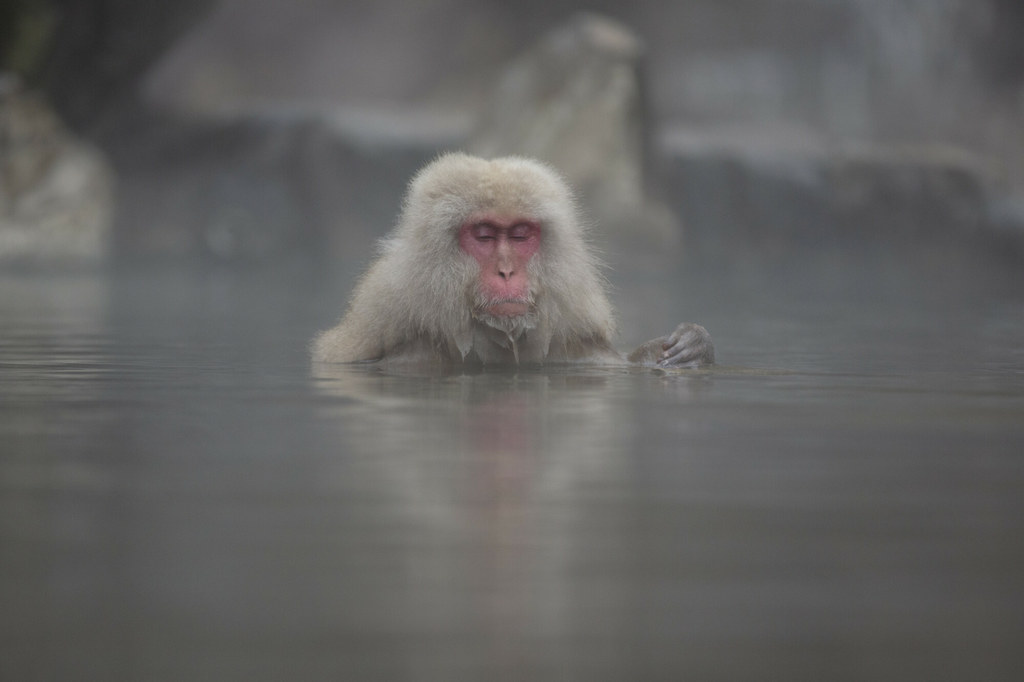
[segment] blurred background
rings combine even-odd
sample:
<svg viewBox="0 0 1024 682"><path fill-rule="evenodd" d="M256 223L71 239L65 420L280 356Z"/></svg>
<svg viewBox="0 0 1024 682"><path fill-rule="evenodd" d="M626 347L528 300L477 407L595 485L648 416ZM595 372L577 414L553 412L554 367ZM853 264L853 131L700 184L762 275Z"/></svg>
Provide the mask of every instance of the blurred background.
<svg viewBox="0 0 1024 682"><path fill-rule="evenodd" d="M0 15L4 106L4 216L0 218L0 261L55 260L68 250L43 234L48 221L93 234L72 253L154 257L208 256L223 261L278 261L298 251L345 260L388 229L409 174L440 150L465 147L482 153L530 153L555 161L582 193L594 223L629 246L650 237L656 245L686 241L685 258L726 271L752 259L757 268L774 259L879 249L900 264L956 253L1018 269L1024 254L1024 11L1014 0L774 0L503 3L451 0L374 2L189 0L171 5L149 0L6 0ZM47 182L45 170L81 143L94 152L90 161L110 174L101 187L46 213L29 218L28 196Z"/></svg>

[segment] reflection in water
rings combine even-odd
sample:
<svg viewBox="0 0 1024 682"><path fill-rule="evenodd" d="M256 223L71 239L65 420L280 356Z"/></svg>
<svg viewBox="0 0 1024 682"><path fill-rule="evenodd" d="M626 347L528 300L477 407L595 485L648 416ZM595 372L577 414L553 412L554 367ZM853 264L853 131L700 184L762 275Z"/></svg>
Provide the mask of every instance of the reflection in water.
<svg viewBox="0 0 1024 682"><path fill-rule="evenodd" d="M0 672L3 679L563 679L854 679L901 678L1019 679L1024 555L1024 461L1024 310L1018 300L992 301L967 312L917 306L862 307L804 300L726 301L709 321L727 366L700 372L558 367L528 371L416 376L343 366L310 369L305 344L326 321L308 280L277 281L212 271L123 273L62 278L10 274L0 277Z"/></svg>
<svg viewBox="0 0 1024 682"><path fill-rule="evenodd" d="M451 659L468 666L479 665L478 656L499 669L520 670L524 661L531 661L534 638L561 640L579 624L576 577L570 567L580 560L595 566L623 543L618 529L610 524L595 547L577 537L593 510L586 497L598 490L605 499L623 495L616 482L624 480L625 454L631 431L629 416L618 407L606 373L599 370L508 372L430 377L391 375L363 367L319 366L318 389L329 395L355 398L322 410L354 452L368 450L366 462L378 490L387 491L389 514L402 513L401 523L410 525L414 537L443 537L445 551L428 550L411 557L410 579L414 588L409 613L428 614L426 628L440 636L470 626L469 640L457 647L428 652L413 662L413 670L431 670ZM604 589L601 602L622 600L615 589Z"/></svg>

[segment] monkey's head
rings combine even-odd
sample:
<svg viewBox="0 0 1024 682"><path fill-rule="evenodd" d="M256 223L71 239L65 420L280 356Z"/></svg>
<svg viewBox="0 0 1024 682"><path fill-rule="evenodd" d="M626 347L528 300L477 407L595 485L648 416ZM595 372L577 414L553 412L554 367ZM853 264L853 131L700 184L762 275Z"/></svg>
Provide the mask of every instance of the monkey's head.
<svg viewBox="0 0 1024 682"><path fill-rule="evenodd" d="M398 229L386 249L393 254L417 254L417 262L407 262L406 286L414 288L424 310L411 310L418 328L445 337L455 330L457 347L465 354L467 329L474 321L500 330L514 339L534 328L547 345L553 336L587 336L611 334L611 313L595 259L585 243L577 208L569 187L555 171L540 162L514 156L488 160L457 153L444 155L423 169L411 182Z"/></svg>

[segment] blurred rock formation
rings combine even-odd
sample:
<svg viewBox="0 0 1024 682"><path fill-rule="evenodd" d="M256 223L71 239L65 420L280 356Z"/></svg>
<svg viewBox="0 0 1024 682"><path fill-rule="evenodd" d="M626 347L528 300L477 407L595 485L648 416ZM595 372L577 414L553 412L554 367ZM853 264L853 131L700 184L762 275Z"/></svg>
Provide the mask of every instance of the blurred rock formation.
<svg viewBox="0 0 1024 682"><path fill-rule="evenodd" d="M543 159L561 171L580 194L581 203L596 222L600 233L614 241L643 242L660 248L677 243L680 231L669 209L651 195L650 120L642 67L643 47L638 37L622 24L595 14L580 14L543 36L540 41L506 67L489 95L468 149L485 157L514 154Z"/></svg>
<svg viewBox="0 0 1024 682"><path fill-rule="evenodd" d="M153 112L139 112L131 125L107 146L122 175L118 212L117 251L124 256L152 258L195 257L221 263L274 263L295 256L316 259L322 258L337 265L351 259L360 264L397 214L401 195L411 173L445 145L429 136L372 138L351 131L325 110L266 109L221 116L158 115Z"/></svg>
<svg viewBox="0 0 1024 682"><path fill-rule="evenodd" d="M680 191L673 195L673 206L701 237L692 244L691 262L714 263L727 271L755 268L786 268L797 262L835 268L845 260L859 268L871 263L882 276L886 269L932 275L952 275L951 265L1003 264L1015 268L1024 262L1024 215L1019 206L1000 200L995 179L997 172L990 160L954 147L934 145L883 147L861 145L836 147L815 143L785 144L741 136L715 137L677 132L664 136L663 145L668 160L666 182Z"/></svg>
<svg viewBox="0 0 1024 682"><path fill-rule="evenodd" d="M49 54L35 79L62 117L73 130L91 135L116 134L125 112L137 106L140 82L153 64L197 21L208 12L215 0L179 0L170 3L159 0L50 0L55 18Z"/></svg>
<svg viewBox="0 0 1024 682"><path fill-rule="evenodd" d="M586 3L576 0L519 3L397 0L379 5L312 0L190 0L172 5L152 0L32 0L29 4L54 20L50 53L36 85L48 93L61 118L105 152L119 177L115 248L122 254L179 257L198 254L220 261L268 262L300 252L361 261L394 220L405 183L418 166L442 149L464 146L483 154L521 153L546 158L568 175L601 236L625 239L602 247L614 267L623 266L621 242L651 255L631 263L643 273L706 263L712 269L820 252L830 259L877 249L904 263L941 250L1024 264L1024 118L1024 71L1019 62L1024 16L1015 0L908 0L904 2L785 0L588 3L615 20L576 14ZM45 40L22 40L36 55ZM685 225L685 249L671 248L681 231Z"/></svg>
<svg viewBox="0 0 1024 682"><path fill-rule="evenodd" d="M22 90L14 77L0 77L0 263L37 264L82 264L99 261L108 254L112 229L113 205L113 175L106 160L96 148L69 132L43 100Z"/></svg>

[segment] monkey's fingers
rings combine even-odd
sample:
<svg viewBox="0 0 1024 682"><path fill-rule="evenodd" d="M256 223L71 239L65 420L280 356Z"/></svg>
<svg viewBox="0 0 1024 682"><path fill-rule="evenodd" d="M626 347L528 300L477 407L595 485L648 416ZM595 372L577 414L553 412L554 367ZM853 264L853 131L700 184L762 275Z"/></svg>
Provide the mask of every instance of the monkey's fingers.
<svg viewBox="0 0 1024 682"><path fill-rule="evenodd" d="M702 336L694 326L681 326L665 338L661 346L666 353L671 349L687 345L692 345L701 341Z"/></svg>
<svg viewBox="0 0 1024 682"><path fill-rule="evenodd" d="M673 344L666 348L658 364L665 366L676 366L700 360L705 350L705 345L699 335L692 332L687 332Z"/></svg>
<svg viewBox="0 0 1024 682"><path fill-rule="evenodd" d="M663 352L658 362L661 367L683 367L690 368L714 364L714 350L710 336L704 328L699 325L687 323L679 326L674 332L667 337L663 343Z"/></svg>
<svg viewBox="0 0 1024 682"><path fill-rule="evenodd" d="M690 348L684 348L658 362L659 366L666 367L687 367L699 365L701 353L697 350Z"/></svg>

